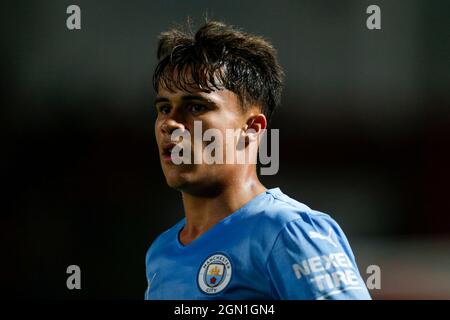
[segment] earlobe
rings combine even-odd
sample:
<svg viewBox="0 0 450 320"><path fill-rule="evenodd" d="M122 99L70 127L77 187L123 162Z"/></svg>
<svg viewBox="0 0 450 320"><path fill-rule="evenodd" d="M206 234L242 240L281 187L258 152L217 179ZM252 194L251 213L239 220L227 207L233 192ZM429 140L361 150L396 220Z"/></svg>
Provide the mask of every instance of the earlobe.
<svg viewBox="0 0 450 320"><path fill-rule="evenodd" d="M256 126L253 126L247 130L245 134L247 144L251 142L249 141L257 141L259 136L261 132L261 130L257 128L254 127Z"/></svg>

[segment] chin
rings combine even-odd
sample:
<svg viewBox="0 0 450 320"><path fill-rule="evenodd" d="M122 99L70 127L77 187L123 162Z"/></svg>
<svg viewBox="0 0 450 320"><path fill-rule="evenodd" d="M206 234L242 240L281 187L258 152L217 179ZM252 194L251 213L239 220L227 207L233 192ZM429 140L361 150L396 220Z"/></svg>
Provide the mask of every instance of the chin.
<svg viewBox="0 0 450 320"><path fill-rule="evenodd" d="M187 184L183 181L170 179L166 179L167 185L171 188L179 191L183 191Z"/></svg>
<svg viewBox="0 0 450 320"><path fill-rule="evenodd" d="M181 192L200 197L214 197L221 193L222 187L221 189L221 184L217 184L209 179L188 179L184 178L174 179L168 179L166 176L166 181L169 187Z"/></svg>
<svg viewBox="0 0 450 320"><path fill-rule="evenodd" d="M185 173L179 171L179 170L170 169L168 170L164 170L164 174L166 181L167 185L172 188L175 189L179 190L183 188L184 186L189 185L189 182L187 178Z"/></svg>
<svg viewBox="0 0 450 320"><path fill-rule="evenodd" d="M167 185L172 188L177 189L177 190L181 188L188 183L187 182L187 181L178 175L179 176L172 175L170 174L165 176Z"/></svg>

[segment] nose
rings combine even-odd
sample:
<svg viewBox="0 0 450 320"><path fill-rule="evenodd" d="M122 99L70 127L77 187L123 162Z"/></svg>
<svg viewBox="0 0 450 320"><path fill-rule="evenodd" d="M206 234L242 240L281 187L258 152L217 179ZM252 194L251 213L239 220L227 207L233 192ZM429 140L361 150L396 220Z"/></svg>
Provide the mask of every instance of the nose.
<svg viewBox="0 0 450 320"><path fill-rule="evenodd" d="M168 118L161 124L161 128L162 132L166 134L171 135L176 129L185 130L185 126L180 122L173 118Z"/></svg>

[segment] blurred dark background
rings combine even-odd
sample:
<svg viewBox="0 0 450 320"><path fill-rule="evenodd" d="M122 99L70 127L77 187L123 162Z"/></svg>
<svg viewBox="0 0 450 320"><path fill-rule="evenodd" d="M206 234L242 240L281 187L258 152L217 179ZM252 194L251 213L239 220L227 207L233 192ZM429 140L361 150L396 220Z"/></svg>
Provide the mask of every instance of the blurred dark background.
<svg viewBox="0 0 450 320"><path fill-rule="evenodd" d="M284 192L315 209L331 214L345 231L352 245L363 276L368 265L379 264L382 274L382 289L371 291L374 298L450 298L450 224L449 183L450 97L449 82L450 33L448 14L450 7L448 1L312 1L199 1L170 0L144 1L6 1L0 5L2 44L1 57L1 179L3 187L0 206L0 282L3 296L13 298L119 298L142 299L146 285L144 259L146 250L156 236L184 216L180 195L167 187L161 171L153 132L155 116L151 78L156 61L157 34L191 16L198 27L205 15L266 37L278 49L280 61L287 74L282 106L276 113L272 127L280 129L280 170L277 175L261 177L267 187L279 186ZM72 264L80 265L82 272L82 289L70 291L66 288L66 267ZM366 29L366 7L376 3L381 9L382 30L373 31ZM75 3L81 7L81 30L69 31L66 27L66 7Z"/></svg>

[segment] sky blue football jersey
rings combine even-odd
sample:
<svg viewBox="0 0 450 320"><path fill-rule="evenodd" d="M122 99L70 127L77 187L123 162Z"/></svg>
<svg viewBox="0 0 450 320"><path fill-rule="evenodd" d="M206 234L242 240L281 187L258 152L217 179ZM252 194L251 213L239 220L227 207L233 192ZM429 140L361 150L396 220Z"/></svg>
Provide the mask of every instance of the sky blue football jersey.
<svg viewBox="0 0 450 320"><path fill-rule="evenodd" d="M146 299L184 299L188 300L205 299L250 299L254 300L279 299L370 299L370 295L359 273L353 253L343 232L336 222L327 214L314 210L282 193L278 187L261 193L240 209L219 222L189 244L184 246L179 240L179 233L185 223L185 218L162 234L153 242L146 255L146 273L148 285L145 295Z"/></svg>

